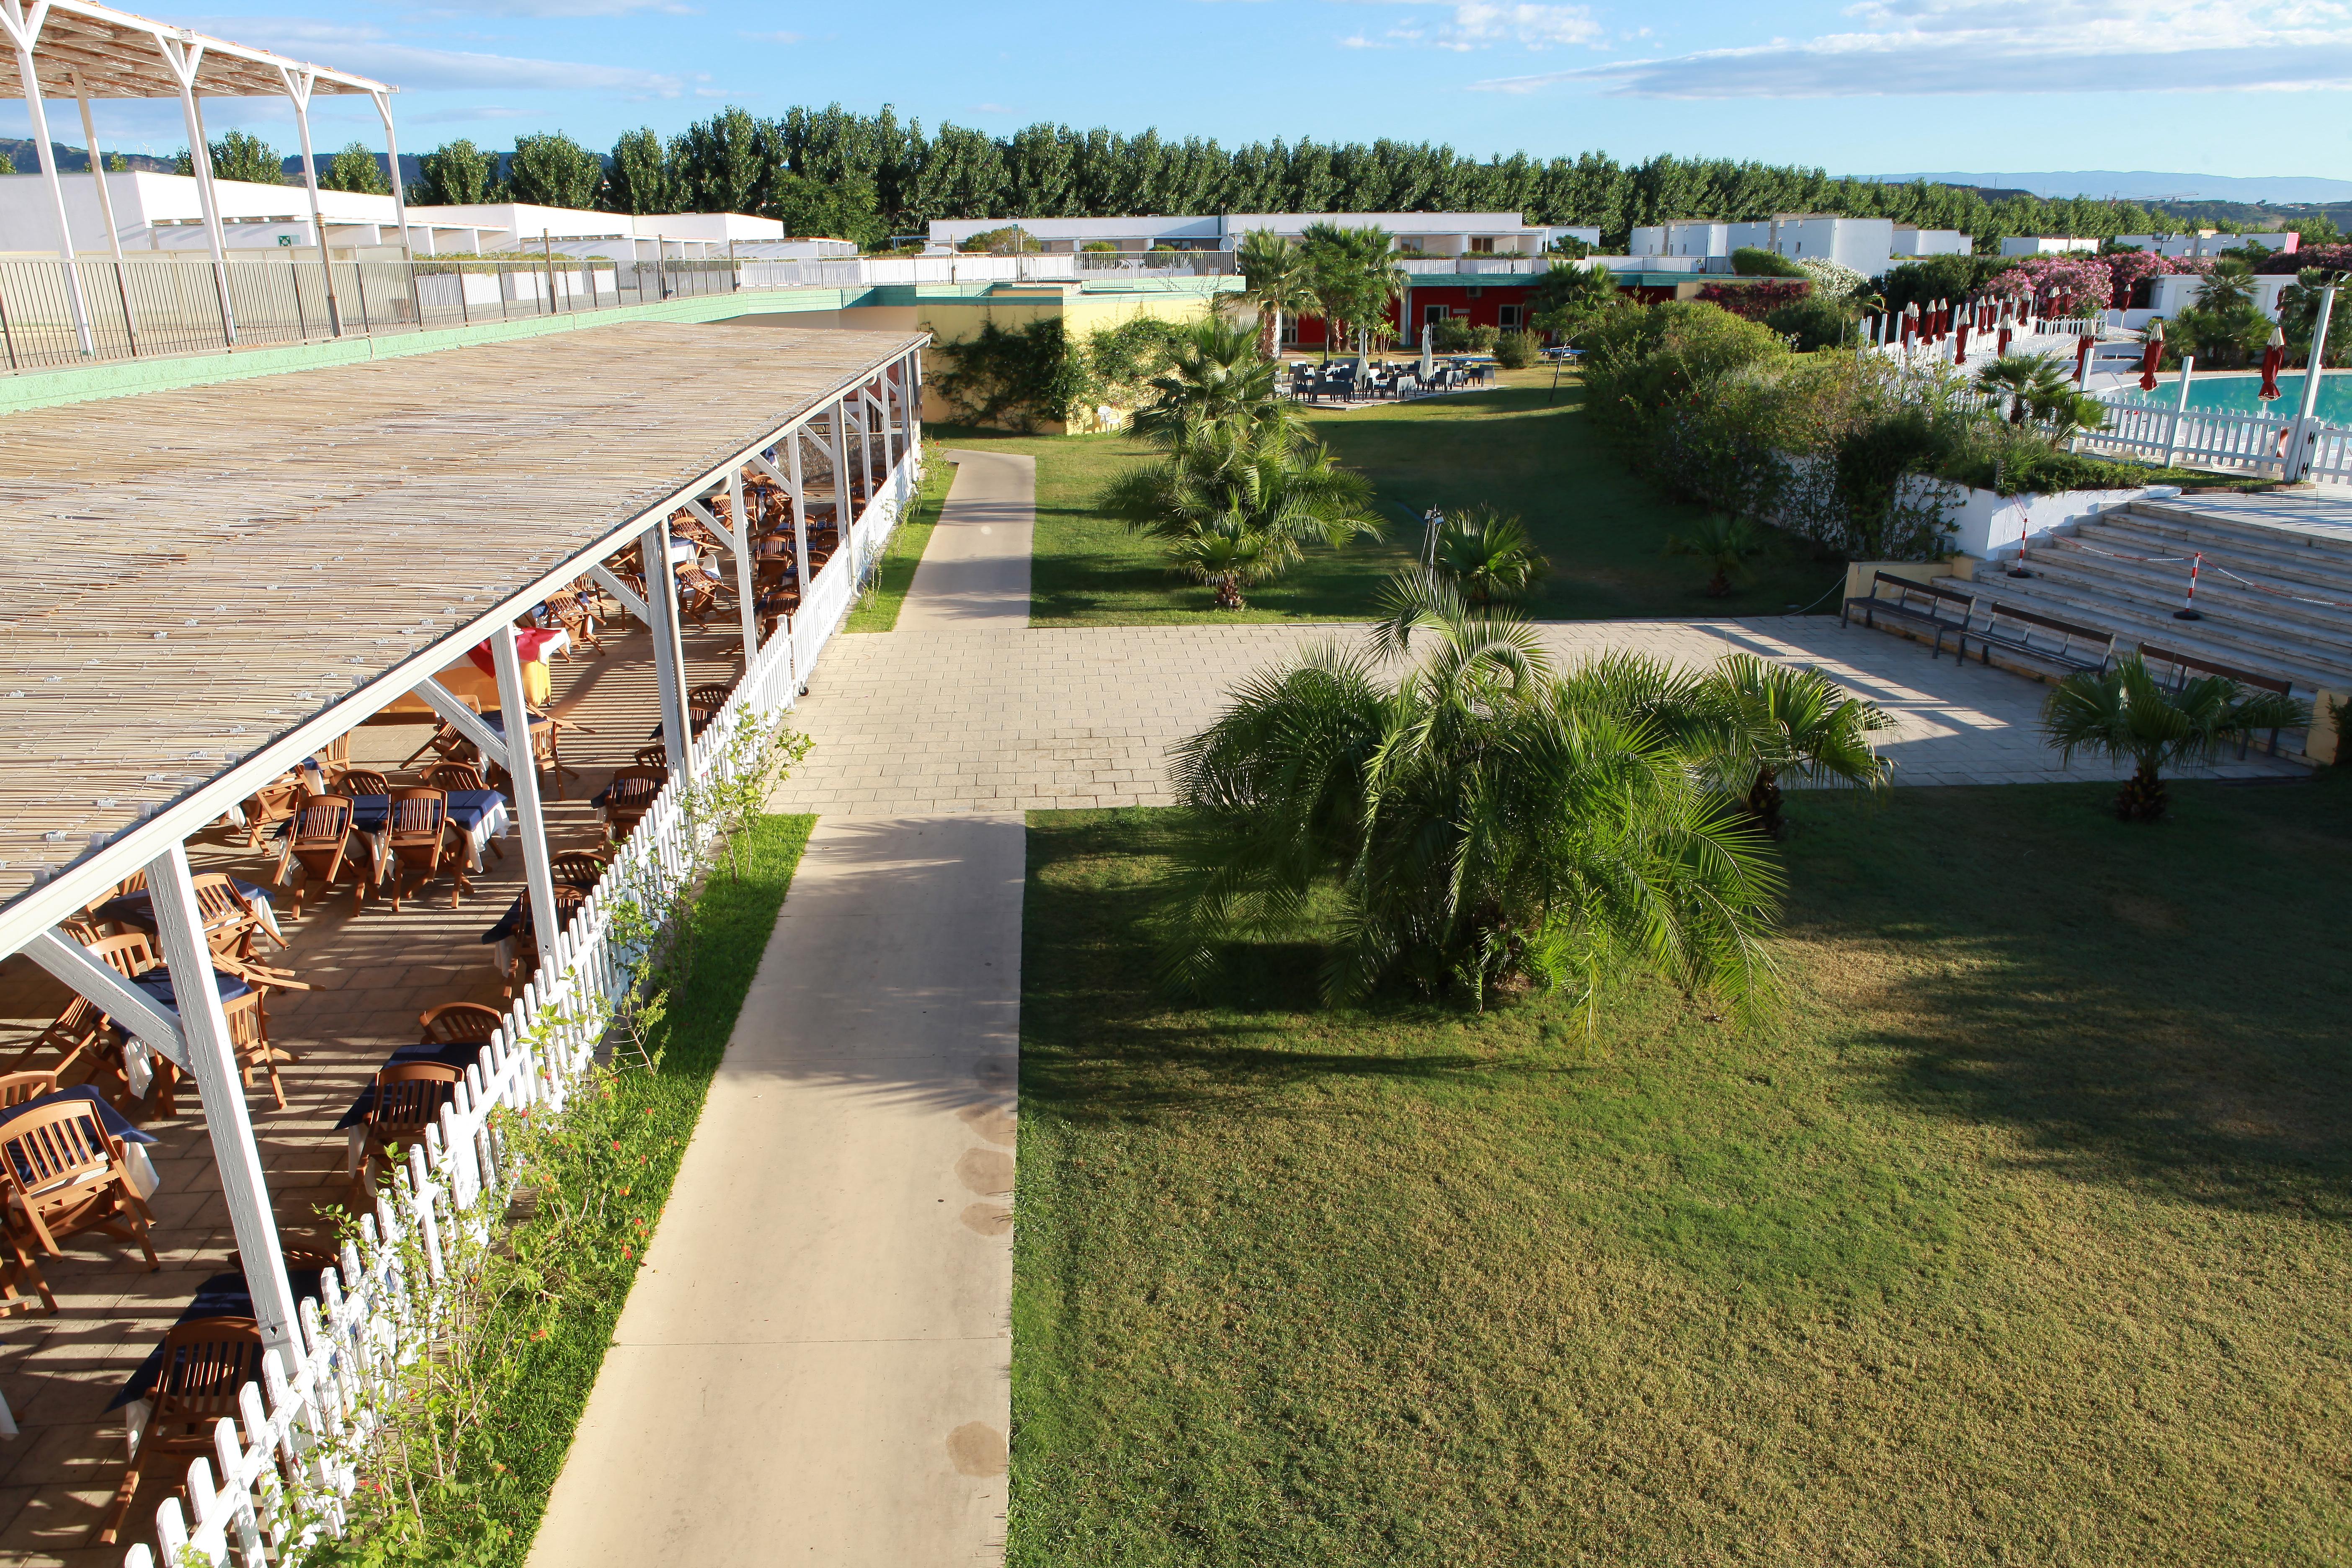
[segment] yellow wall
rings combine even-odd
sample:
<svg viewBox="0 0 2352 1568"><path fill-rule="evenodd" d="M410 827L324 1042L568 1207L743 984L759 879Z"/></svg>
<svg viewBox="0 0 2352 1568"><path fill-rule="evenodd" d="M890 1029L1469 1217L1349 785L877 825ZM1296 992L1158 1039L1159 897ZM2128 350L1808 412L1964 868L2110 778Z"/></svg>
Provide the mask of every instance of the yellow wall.
<svg viewBox="0 0 2352 1568"><path fill-rule="evenodd" d="M1070 339L1082 340L1093 332L1146 316L1180 323L1197 321L1211 313L1212 300L1203 294L1088 294L1055 285L998 287L985 294L924 300L915 310L918 330L931 331L938 345L950 346L977 335L983 324L992 322L1003 330L1016 331L1035 321L1059 319ZM1082 434L1123 427L1132 411L1114 405L1079 411L1069 422L1038 420L1034 429L1046 434ZM922 416L926 421L949 421L952 414L936 390L939 364L927 363Z"/></svg>

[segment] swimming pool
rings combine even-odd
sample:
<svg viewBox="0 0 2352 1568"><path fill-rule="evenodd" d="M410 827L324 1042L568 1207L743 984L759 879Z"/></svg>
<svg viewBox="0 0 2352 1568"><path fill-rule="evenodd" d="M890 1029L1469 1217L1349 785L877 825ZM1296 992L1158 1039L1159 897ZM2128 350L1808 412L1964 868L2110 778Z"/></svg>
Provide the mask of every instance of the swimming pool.
<svg viewBox="0 0 2352 1568"><path fill-rule="evenodd" d="M2260 414L2283 420L2294 418L2300 407L2305 374L2298 372L2280 375L2281 397L2266 405L2256 396L2262 380L2257 373L2223 373L2193 375L2189 390L2189 407L2193 410L2236 414ZM2331 370L2324 374L2316 410L2316 416L2336 426L2352 426L2352 372ZM2168 376L2149 393L2132 385L2115 396L2116 402L2172 408L2179 396L2178 376Z"/></svg>

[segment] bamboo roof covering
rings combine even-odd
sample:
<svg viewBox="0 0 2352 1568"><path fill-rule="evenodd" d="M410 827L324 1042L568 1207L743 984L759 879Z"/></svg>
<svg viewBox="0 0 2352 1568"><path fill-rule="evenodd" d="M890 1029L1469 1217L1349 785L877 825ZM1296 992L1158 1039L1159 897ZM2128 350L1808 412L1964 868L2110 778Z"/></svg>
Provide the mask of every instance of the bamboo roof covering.
<svg viewBox="0 0 2352 1568"><path fill-rule="evenodd" d="M91 97L112 99L176 98L181 90L159 40L202 50L194 85L197 94L220 97L278 97L289 91L285 72L314 77L313 92L323 94L364 94L394 90L385 84L84 0L49 0L33 49L44 96L70 94L68 71L75 72ZM26 97L14 48L0 49L0 99ZM39 14L39 0L30 0L26 12Z"/></svg>
<svg viewBox="0 0 2352 1568"><path fill-rule="evenodd" d="M464 652L588 551L656 520L712 476L928 340L924 335L845 330L739 332L714 326L638 322L18 413L0 418L0 541L15 586L0 605L0 900L17 901L37 880L185 800L236 764L359 691L351 723Z"/></svg>

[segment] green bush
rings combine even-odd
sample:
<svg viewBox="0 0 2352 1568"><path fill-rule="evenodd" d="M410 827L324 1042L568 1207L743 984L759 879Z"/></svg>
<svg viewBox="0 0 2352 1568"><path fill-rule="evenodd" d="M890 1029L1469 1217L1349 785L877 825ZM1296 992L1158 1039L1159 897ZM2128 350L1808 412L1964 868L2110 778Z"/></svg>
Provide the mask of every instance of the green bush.
<svg viewBox="0 0 2352 1568"><path fill-rule="evenodd" d="M1585 376L1590 414L1601 433L1645 467L1661 425L1695 403L1701 388L1728 372L1771 365L1790 357L1785 342L1760 322L1748 321L1711 304L1696 301L1673 301L1612 311L1590 335Z"/></svg>
<svg viewBox="0 0 2352 1568"><path fill-rule="evenodd" d="M2005 495L2047 495L2071 490L2120 489L2156 485L2240 490L2267 489L2276 483L2274 479L2230 478L2201 470L2156 467L2039 447L2027 441L2002 449L1972 451L1946 463L1939 471L1956 482Z"/></svg>
<svg viewBox="0 0 2352 1568"><path fill-rule="evenodd" d="M1434 351L1452 353L1489 353L1494 350L1500 334L1497 327L1449 318L1434 324L1432 335L1432 344Z"/></svg>
<svg viewBox="0 0 2352 1568"><path fill-rule="evenodd" d="M1803 353L1839 345L1848 341L1858 314L1841 300L1824 299L1816 293L1776 308L1762 317L1766 325L1774 331L1795 340L1795 346Z"/></svg>
<svg viewBox="0 0 2352 1568"><path fill-rule="evenodd" d="M1888 310L1900 312L1907 304L1916 301L1925 309L1934 300L1962 300L1981 292L1987 282L1996 274L2018 264L2019 258L1939 256L1893 267L1881 281Z"/></svg>
<svg viewBox="0 0 2352 1568"><path fill-rule="evenodd" d="M1540 353L1542 344L1539 334L1524 330L1500 333L1496 339L1492 351L1498 364L1505 368L1514 369L1524 368L1535 363Z"/></svg>
<svg viewBox="0 0 2352 1568"><path fill-rule="evenodd" d="M1734 249L1731 256L1734 274L1744 276L1805 279L1809 276L1796 260L1759 247L1742 247Z"/></svg>

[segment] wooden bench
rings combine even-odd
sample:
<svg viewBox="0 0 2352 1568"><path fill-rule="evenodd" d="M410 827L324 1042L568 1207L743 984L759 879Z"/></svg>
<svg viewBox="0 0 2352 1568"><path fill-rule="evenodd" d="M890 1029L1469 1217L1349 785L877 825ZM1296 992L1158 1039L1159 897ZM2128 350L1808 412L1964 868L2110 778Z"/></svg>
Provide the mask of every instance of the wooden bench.
<svg viewBox="0 0 2352 1568"><path fill-rule="evenodd" d="M1963 634L1959 655L1964 659L1969 641L1978 643L1981 663L1990 663L1990 652L1995 648L2071 670L2103 671L2113 658L2116 633L2047 616L1995 601L1979 610L1985 623L1980 626L1972 626Z"/></svg>
<svg viewBox="0 0 2352 1568"><path fill-rule="evenodd" d="M1977 596L1930 582L1914 580L1881 570L1874 572L1870 594L1844 600L1841 616L1842 627L1858 612L1867 626L1874 628L1878 617L1933 632L1932 658L1939 656L1944 635L1953 634L1964 652L1966 634ZM1891 586L1896 591L1893 598L1881 597L1881 589Z"/></svg>
<svg viewBox="0 0 2352 1568"><path fill-rule="evenodd" d="M2289 681L2228 666L2199 656L2141 642L2137 648L2145 665L2169 665L2175 672L2167 686L2176 693L2184 687L2192 673L2225 679L2244 689L2273 692L2284 697L2292 694ZM2267 735L2266 753L2277 756L2280 731L2274 727ZM2239 757L2244 759L2250 747L2250 737L2242 735Z"/></svg>

